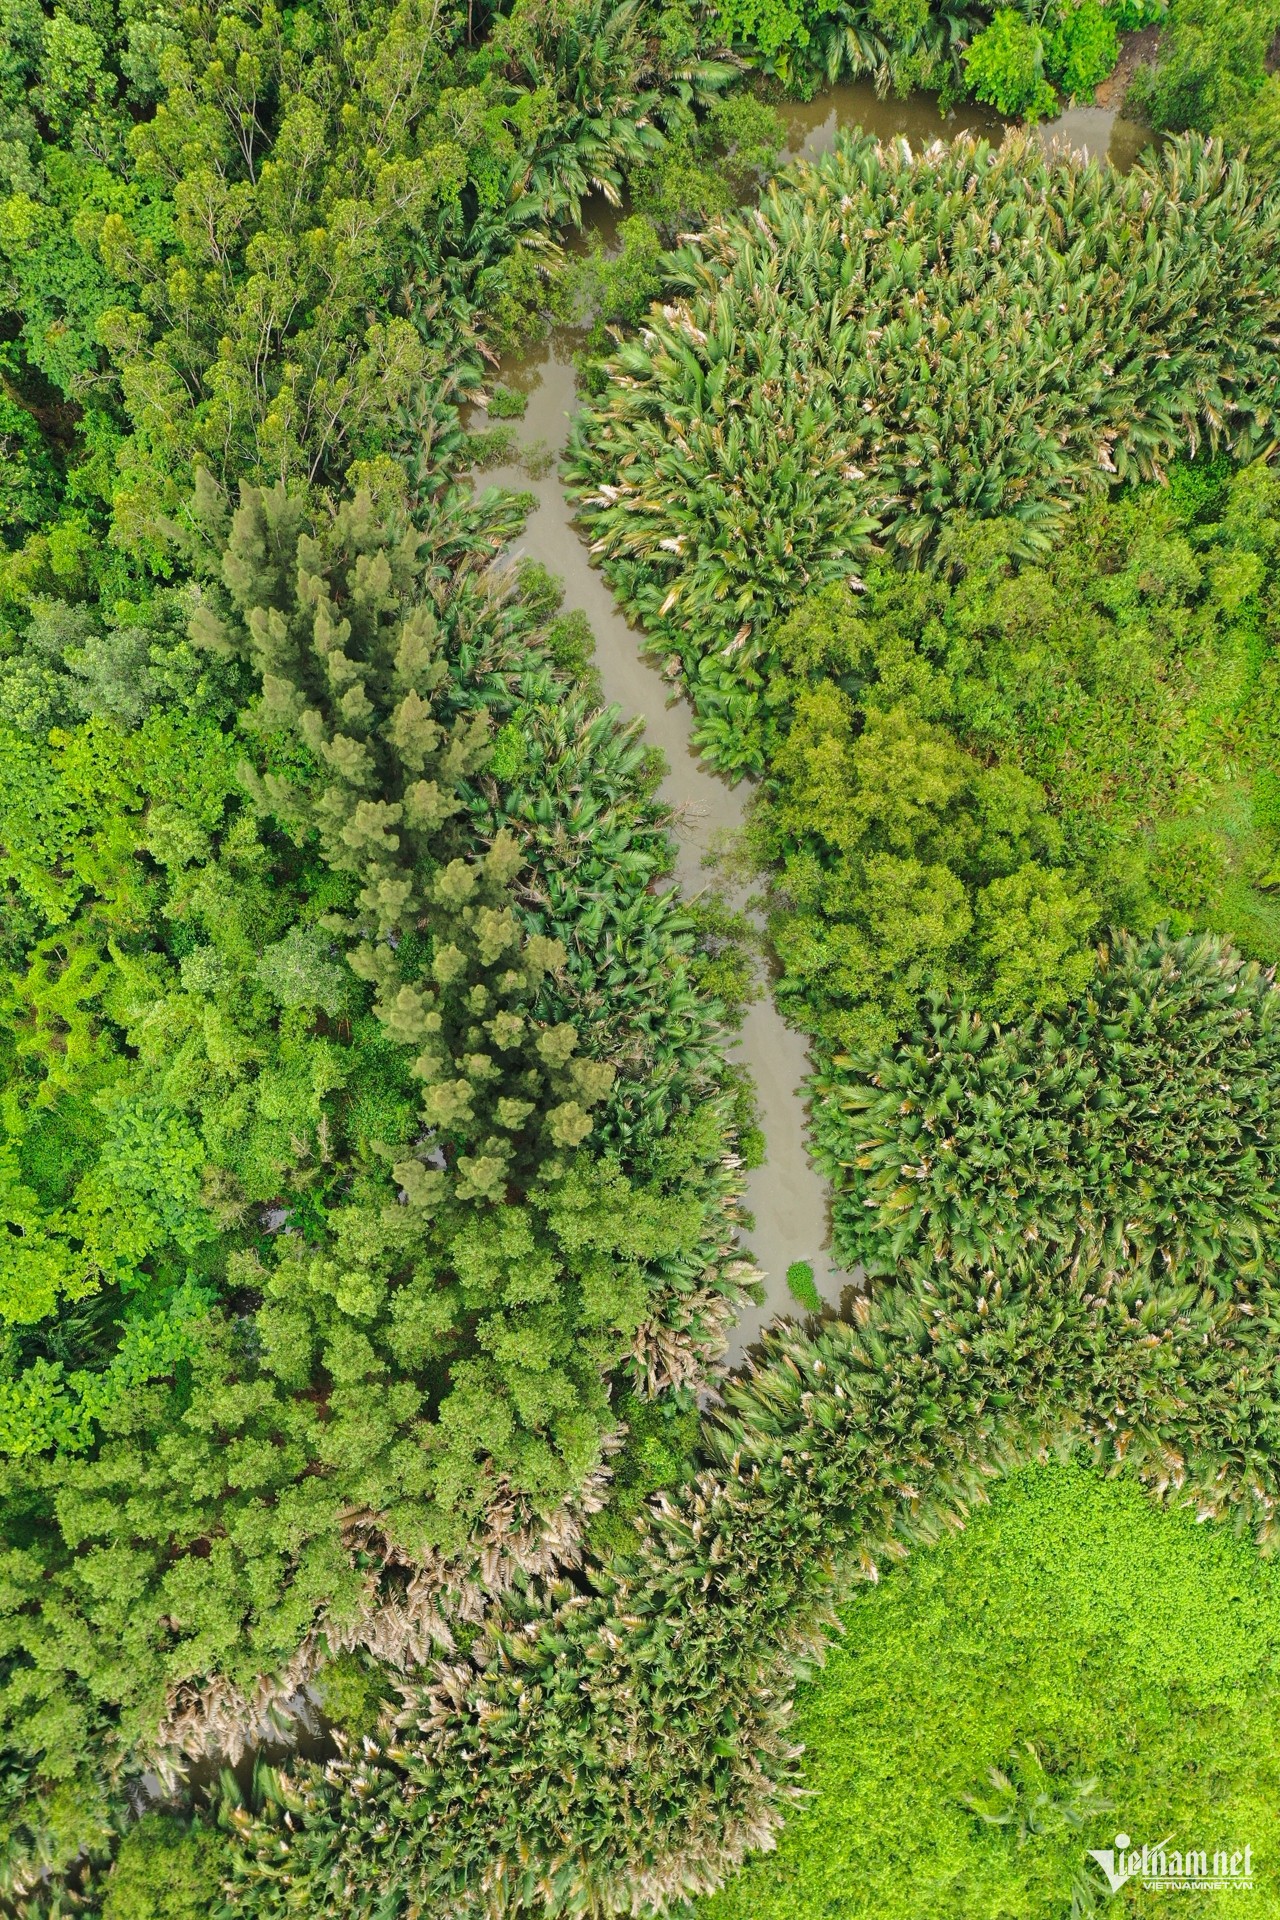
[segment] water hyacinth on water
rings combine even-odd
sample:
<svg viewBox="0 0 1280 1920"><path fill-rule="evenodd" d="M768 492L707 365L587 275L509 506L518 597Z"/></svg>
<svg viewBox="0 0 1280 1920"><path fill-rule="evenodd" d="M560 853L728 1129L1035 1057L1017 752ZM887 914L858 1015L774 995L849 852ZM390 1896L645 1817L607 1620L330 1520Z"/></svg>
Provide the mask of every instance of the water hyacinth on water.
<svg viewBox="0 0 1280 1920"><path fill-rule="evenodd" d="M1280 345L1280 192L1263 193L1217 146L1186 139L1126 177L1075 156L1046 157L1033 140L1012 137L998 150L966 138L914 157L907 146L851 137L822 162L789 173L753 209L695 237L666 263L673 298L608 362L609 385L584 415L568 461L569 478L610 581L657 648L678 653L700 712L700 745L728 771L759 771L760 749L736 725L733 693L758 670L767 624L808 591L857 572L877 549L926 562L947 515L1003 516L1021 525L1027 554L1043 551L1073 500L1116 479L1159 477L1173 455L1223 443L1244 456L1275 441L1274 357Z"/></svg>

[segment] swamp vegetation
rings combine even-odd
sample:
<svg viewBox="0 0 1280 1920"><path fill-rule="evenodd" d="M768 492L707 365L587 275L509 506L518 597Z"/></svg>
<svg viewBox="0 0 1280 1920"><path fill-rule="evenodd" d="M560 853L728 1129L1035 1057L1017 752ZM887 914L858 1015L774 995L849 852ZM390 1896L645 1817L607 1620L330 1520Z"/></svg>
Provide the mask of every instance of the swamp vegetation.
<svg viewBox="0 0 1280 1920"><path fill-rule="evenodd" d="M941 1666L895 1683L913 1607L926 1642L1006 1550L1007 1637L1052 1541L1085 1583L1108 1559L1089 1529L1116 1515L1188 1608L1248 1597L1232 1664L1191 1669L1185 1768L1240 1782L1274 1680L1280 1106L1280 635L1278 9L1226 0L989 4L520 0L508 9L344 0L294 7L1 0L0 158L0 1902L17 1920L612 1916L719 1898L712 1910L852 1914L825 1836L844 1760L829 1732L824 1809L805 1816L792 1701L836 1619L880 1642L887 1685L1001 1772L961 1782L945 1757L921 1850L1064 1915L1093 1895L1064 1839L1128 1786L1095 1698L993 1724ZM632 717L602 703L590 627L519 539L532 496L480 480L517 450L500 356L574 323L583 405L563 474L608 583L693 707L705 763L754 788L709 894L681 897L661 763ZM806 1248L788 1259L789 1313L736 1375L722 1365L733 1321L759 1290L743 1183L764 1142L732 1034L762 989L811 1046L811 1148L831 1181L833 1250L864 1285L846 1316L826 1311ZM1153 144L1128 176L1023 134L912 151L850 134L820 164L782 171L778 99L851 76L1033 120L1092 95L1135 30L1151 53L1129 85ZM1169 1678L1158 1662L1117 1669L1132 1748L1146 1754ZM1001 1810L1042 1793L1072 1814L1025 1860ZM614 248L573 244L592 197L626 198ZM797 1816L782 1866L720 1886ZM1130 1632L1132 1612L1072 1621L1082 1649ZM875 1704L837 1667L829 1684L872 1738ZM815 1852L800 1908L785 1890L789 1844ZM1230 1741L1212 1714L1218 1686L1247 1704ZM931 1558L1008 1472L991 1514ZM326 1722L310 1752L283 1753L316 1707Z"/></svg>

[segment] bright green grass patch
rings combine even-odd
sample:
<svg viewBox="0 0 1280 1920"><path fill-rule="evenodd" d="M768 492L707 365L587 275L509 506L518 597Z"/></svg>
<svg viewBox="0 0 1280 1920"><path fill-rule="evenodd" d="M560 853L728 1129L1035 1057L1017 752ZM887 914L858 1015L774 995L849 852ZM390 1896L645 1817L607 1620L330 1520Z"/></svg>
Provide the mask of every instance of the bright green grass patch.
<svg viewBox="0 0 1280 1920"><path fill-rule="evenodd" d="M1082 1879L1088 1847L1110 1847L1118 1830L1133 1840L1208 1849L1253 1847L1254 1892L1151 1892L1130 1884L1109 1902L1101 1890L1095 1911L1110 1917L1235 1914L1237 1920L1280 1916L1280 1567L1260 1561L1250 1544L1151 1505L1136 1488L1073 1465L1021 1470L1002 1483L963 1534L893 1570L842 1610L847 1632L822 1673L801 1693L796 1727L810 1799L789 1817L777 1854L756 1857L723 1893L700 1904L700 1920L1035 1920L1066 1920L1094 1906ZM1014 1816L1008 1825L987 1824L963 1802L967 1794ZM993 1794L989 1769L1000 1768L1021 1792ZM1064 1814L1073 1800L1085 1816L1077 1830ZM1097 1779L1092 1807L1079 1782Z"/></svg>
<svg viewBox="0 0 1280 1920"><path fill-rule="evenodd" d="M1277 848L1273 805L1258 792L1259 780L1238 774L1211 791L1204 806L1202 834L1215 850L1221 877L1200 913L1174 917L1189 928L1194 923L1226 936L1248 956L1270 964L1280 955L1280 852ZM1264 771L1269 786L1273 778L1269 768Z"/></svg>
<svg viewBox="0 0 1280 1920"><path fill-rule="evenodd" d="M786 1283L790 1296L801 1308L810 1313L820 1313L822 1304L811 1263L804 1261L793 1261L787 1268Z"/></svg>

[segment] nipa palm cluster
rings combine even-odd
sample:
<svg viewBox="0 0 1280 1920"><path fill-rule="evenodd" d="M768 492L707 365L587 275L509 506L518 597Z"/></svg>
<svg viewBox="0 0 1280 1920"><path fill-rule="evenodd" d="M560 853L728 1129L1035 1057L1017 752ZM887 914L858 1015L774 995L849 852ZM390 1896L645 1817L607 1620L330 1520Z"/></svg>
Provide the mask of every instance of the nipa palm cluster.
<svg viewBox="0 0 1280 1920"><path fill-rule="evenodd" d="M1145 941L1119 934L1084 994L1067 1011L1006 1029L938 998L892 1052L837 1060L815 1079L818 1146L836 1187L834 1218L842 1258L874 1272L891 1272L903 1260L925 1275L937 1260L988 1272L1034 1263L1102 1258L1137 1273L1177 1275L1224 1291L1277 1275L1280 1214L1280 997L1269 974L1208 934L1174 941L1162 932Z"/></svg>
<svg viewBox="0 0 1280 1920"><path fill-rule="evenodd" d="M704 721L700 744L726 769L759 771L733 724L733 690L754 671L772 620L810 590L857 573L876 549L927 562L948 515L1009 518L1027 554L1044 550L1073 500L1114 480L1159 476L1174 455L1225 444L1243 457L1276 441L1274 356L1280 348L1280 192L1264 193L1215 146L1185 139L1130 176L1011 137L1000 149L966 139L919 154L854 136L817 165L799 167L766 194L759 208L717 224L667 261L672 297L609 362L609 384L581 421L567 471L610 581L659 649L678 653Z"/></svg>

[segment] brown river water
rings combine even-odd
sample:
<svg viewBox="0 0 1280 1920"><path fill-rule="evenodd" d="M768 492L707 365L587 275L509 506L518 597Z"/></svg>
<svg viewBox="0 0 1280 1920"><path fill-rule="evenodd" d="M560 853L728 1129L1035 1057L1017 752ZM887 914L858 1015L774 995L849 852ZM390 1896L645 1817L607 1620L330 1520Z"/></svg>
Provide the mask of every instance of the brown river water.
<svg viewBox="0 0 1280 1920"><path fill-rule="evenodd" d="M677 850L676 882L687 898L712 882L702 863L717 841L739 829L752 791L748 782L733 787L705 768L690 746L692 711L641 650L642 636L625 622L600 572L591 564L555 471L531 480L523 468L513 464L488 471L481 482L526 490L537 498L515 552L537 559L565 582L565 608L586 613L596 639L595 660L606 698L626 717L643 716L646 742L661 749L669 767L660 792L673 809ZM766 1163L748 1176L747 1204L756 1221L746 1243L766 1277L767 1304L745 1309L735 1328L729 1357L738 1361L764 1325L790 1306L784 1275L789 1261L809 1260L823 1296L836 1306L848 1281L827 1259L827 1190L805 1155L802 1084L809 1068L803 1037L784 1026L767 993L747 1010L737 1054L754 1076L767 1149ZM575 407L574 335L558 332L531 355L502 369L503 380L529 393L527 412L516 428L522 445L561 451Z"/></svg>
<svg viewBox="0 0 1280 1920"><path fill-rule="evenodd" d="M785 103L779 110L788 134L784 159L813 159L831 150L840 129L858 127L885 140L905 135L914 149L967 132L1000 140L1008 124L992 109L973 102L960 103L948 116L941 113L933 95L913 94L903 98L878 98L869 80L840 84L806 103ZM1092 157L1108 157L1119 170L1127 172L1150 137L1148 129L1124 118L1113 109L1093 106L1072 108L1039 128L1040 137L1050 146L1057 143L1087 152Z"/></svg>
<svg viewBox="0 0 1280 1920"><path fill-rule="evenodd" d="M572 356L580 336L561 328L540 346L503 364L500 378L528 395L527 414L514 425L518 447L543 452L533 474L517 463L491 469L477 481L531 492L537 501L515 550L543 563L564 582L566 608L587 614L596 639L595 659L606 697L625 717L642 716L647 742L661 749L669 767L660 792L673 809L678 850L677 882L687 898L715 881L703 863L716 846L741 826L753 790L747 781L733 787L703 766L691 746L692 711L642 650L642 636L623 618L599 570L593 566L554 468L577 404ZM803 1038L785 1025L767 993L749 1009L733 1056L750 1070L757 1092L767 1159L747 1177L747 1204L755 1223L743 1242L764 1275L765 1301L742 1312L730 1341L728 1360L739 1365L764 1326L779 1315L800 1313L786 1288L785 1271L792 1261L810 1262L822 1299L834 1310L857 1281L830 1258L829 1191L806 1153L805 1079L810 1065ZM879 100L868 81L837 86L808 104L789 103L781 109L788 134L786 159L814 158L831 149L839 129L858 126L883 138L905 135L916 147L966 131L1001 138L1005 125L993 111L970 103L944 117L931 96ZM1060 141L1129 168L1145 141L1144 130L1101 108L1076 108L1040 130L1047 144ZM613 244L618 214L602 205L589 223L607 248Z"/></svg>

